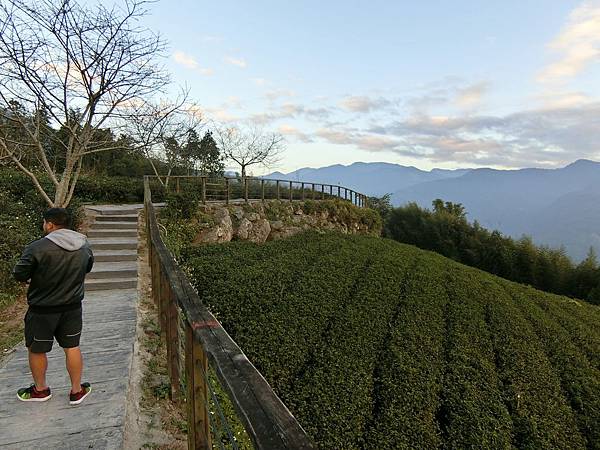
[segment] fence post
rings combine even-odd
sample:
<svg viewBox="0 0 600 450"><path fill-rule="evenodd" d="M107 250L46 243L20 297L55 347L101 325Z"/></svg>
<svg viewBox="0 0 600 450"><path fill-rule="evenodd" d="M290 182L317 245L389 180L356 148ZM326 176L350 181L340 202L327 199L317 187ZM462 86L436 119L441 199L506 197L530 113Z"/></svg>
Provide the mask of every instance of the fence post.
<svg viewBox="0 0 600 450"><path fill-rule="evenodd" d="M301 200L304 201L305 199L305 184L303 181L301 184L302 193L301 194Z"/></svg>
<svg viewBox="0 0 600 450"><path fill-rule="evenodd" d="M289 199L291 203L293 200L292 183L294 182L290 181L289 184L289 191L290 189L289 195Z"/></svg>
<svg viewBox="0 0 600 450"><path fill-rule="evenodd" d="M263 203L265 200L265 183L264 179L261 179L261 199Z"/></svg>
<svg viewBox="0 0 600 450"><path fill-rule="evenodd" d="M325 198L325 185L322 184L321 187L321 199L324 200Z"/></svg>
<svg viewBox="0 0 600 450"><path fill-rule="evenodd" d="M339 198L341 198L341 188L338 184L337 191L338 191L337 196Z"/></svg>
<svg viewBox="0 0 600 450"><path fill-rule="evenodd" d="M175 302L175 298L170 283L165 283L166 291L166 300L167 304L166 311L166 335L167 357L168 370L170 381L170 400L177 401L179 397L179 356L178 321L177 323L178 313L177 306Z"/></svg>
<svg viewBox="0 0 600 450"><path fill-rule="evenodd" d="M225 178L226 190L226 205L229 205L230 189L229 179L227 178Z"/></svg>
<svg viewBox="0 0 600 450"><path fill-rule="evenodd" d="M244 177L244 199L247 204L248 202L248 177Z"/></svg>
<svg viewBox="0 0 600 450"><path fill-rule="evenodd" d="M212 448L210 441L210 426L208 414L208 388L206 382L208 363L204 352L199 343L195 339L192 328L188 324L186 327L186 371L187 393L188 415L188 449L193 450L199 449L208 450Z"/></svg>
<svg viewBox="0 0 600 450"><path fill-rule="evenodd" d="M202 202L205 206L206 202L206 185L207 181L205 176L202 176L201 180L202 182Z"/></svg>
<svg viewBox="0 0 600 450"><path fill-rule="evenodd" d="M316 184L312 183L312 200L315 200L315 185Z"/></svg>
<svg viewBox="0 0 600 450"><path fill-rule="evenodd" d="M280 183L278 179L276 182L276 196L277 200L280 200Z"/></svg>

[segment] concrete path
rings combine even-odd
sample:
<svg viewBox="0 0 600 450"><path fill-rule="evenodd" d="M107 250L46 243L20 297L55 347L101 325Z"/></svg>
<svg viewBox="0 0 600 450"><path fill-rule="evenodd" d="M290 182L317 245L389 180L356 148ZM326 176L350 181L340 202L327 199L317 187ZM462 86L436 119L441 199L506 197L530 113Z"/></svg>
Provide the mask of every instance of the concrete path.
<svg viewBox="0 0 600 450"><path fill-rule="evenodd" d="M96 260L95 266L86 279L86 294L83 306L83 328L81 346L84 357L84 380L92 384L92 393L81 405L74 407L67 404L70 385L64 362L64 353L56 342L49 357L47 381L52 390L53 397L45 403L25 403L17 400L16 390L32 383L27 360L27 351L23 344L0 368L0 449L119 449L122 445L127 399L127 394L135 337L137 300L137 213L141 205L125 206L98 206L88 207L98 214L88 234Z"/></svg>

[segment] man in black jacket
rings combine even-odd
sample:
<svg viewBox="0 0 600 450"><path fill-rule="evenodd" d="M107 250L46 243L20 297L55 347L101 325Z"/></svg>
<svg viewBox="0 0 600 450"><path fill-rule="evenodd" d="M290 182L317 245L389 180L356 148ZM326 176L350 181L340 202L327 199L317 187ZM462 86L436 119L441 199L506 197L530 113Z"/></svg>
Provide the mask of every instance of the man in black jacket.
<svg viewBox="0 0 600 450"><path fill-rule="evenodd" d="M94 260L93 255L86 236L68 229L70 218L68 212L62 208L51 208L44 213L44 237L29 244L25 249L13 271L15 279L22 282L30 281L27 296L29 308L25 317L25 339L29 355L29 363L34 382L30 387L19 389L18 398L23 401L45 401L51 399L51 392L46 383L47 358L45 354L52 349L54 337L65 352L67 370L71 380L70 405L80 404L91 391L90 383L81 383L81 378L83 363L79 343L82 327L82 312L81 303L84 297L84 285L85 275L91 271Z"/></svg>

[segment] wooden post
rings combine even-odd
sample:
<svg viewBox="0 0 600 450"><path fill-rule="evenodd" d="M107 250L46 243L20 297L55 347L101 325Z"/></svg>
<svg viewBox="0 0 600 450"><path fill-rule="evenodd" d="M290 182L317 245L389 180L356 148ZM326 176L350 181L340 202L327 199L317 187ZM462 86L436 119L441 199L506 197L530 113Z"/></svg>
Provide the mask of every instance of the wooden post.
<svg viewBox="0 0 600 450"><path fill-rule="evenodd" d="M315 200L315 185L316 184L312 183L312 200Z"/></svg>
<svg viewBox="0 0 600 450"><path fill-rule="evenodd" d="M173 291L172 290L170 284L167 284L168 288L167 303L168 301L167 312L167 348L168 368L170 379L171 388L170 391L170 397L172 401L178 401L180 392L179 365L179 344L178 321L178 309Z"/></svg>
<svg viewBox="0 0 600 450"><path fill-rule="evenodd" d="M340 198L341 198L341 189L339 185L338 185L337 189L338 193L337 191L337 197Z"/></svg>
<svg viewBox="0 0 600 450"><path fill-rule="evenodd" d="M276 182L276 196L277 200L280 200L280 183L278 179Z"/></svg>
<svg viewBox="0 0 600 450"><path fill-rule="evenodd" d="M205 206L206 202L206 183L207 181L205 176L203 176L201 177L202 187L202 202Z"/></svg>
<svg viewBox="0 0 600 450"><path fill-rule="evenodd" d="M348 198L348 190L347 188L343 188L345 189L345 194L344 199L347 200Z"/></svg>
<svg viewBox="0 0 600 450"><path fill-rule="evenodd" d="M301 200L304 201L305 199L305 184L303 181L301 184L302 193L301 194Z"/></svg>
<svg viewBox="0 0 600 450"><path fill-rule="evenodd" d="M212 449L210 441L210 427L208 411L208 387L206 383L205 377L208 367L206 356L200 344L196 341L190 326L186 324L186 371L187 393L188 419L188 450L195 450L200 449L207 450Z"/></svg>
<svg viewBox="0 0 600 450"><path fill-rule="evenodd" d="M248 177L244 177L244 198L246 203L248 203Z"/></svg>
<svg viewBox="0 0 600 450"><path fill-rule="evenodd" d="M322 184L321 187L321 199L324 200L325 198L325 185Z"/></svg>
<svg viewBox="0 0 600 450"><path fill-rule="evenodd" d="M333 197L333 186L331 185L329 185L330 189L330 196Z"/></svg>
<svg viewBox="0 0 600 450"><path fill-rule="evenodd" d="M293 200L292 183L294 182L290 181L289 184L289 199L291 203Z"/></svg>
<svg viewBox="0 0 600 450"><path fill-rule="evenodd" d="M264 179L261 179L261 199L263 203L265 200L265 183Z"/></svg>
<svg viewBox="0 0 600 450"><path fill-rule="evenodd" d="M227 178L225 178L226 190L226 205L229 205L230 189L229 179Z"/></svg>

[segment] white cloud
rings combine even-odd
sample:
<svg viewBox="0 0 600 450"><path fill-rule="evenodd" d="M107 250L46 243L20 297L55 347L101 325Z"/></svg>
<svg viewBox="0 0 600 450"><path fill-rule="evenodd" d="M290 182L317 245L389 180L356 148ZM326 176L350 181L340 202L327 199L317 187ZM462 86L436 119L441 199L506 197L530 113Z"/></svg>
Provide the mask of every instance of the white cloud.
<svg viewBox="0 0 600 450"><path fill-rule="evenodd" d="M548 48L552 51L561 54L560 59L548 65L538 74L537 79L540 83L563 82L577 75L586 69L588 65L600 59L600 2L597 0L585 2L571 12L567 23L555 39L548 44Z"/></svg>
<svg viewBox="0 0 600 450"><path fill-rule="evenodd" d="M457 105L462 108L472 108L478 106L489 89L489 83L484 81L472 85L465 88L458 89L457 94L455 101Z"/></svg>
<svg viewBox="0 0 600 450"><path fill-rule="evenodd" d="M278 99L278 98L293 97L296 95L294 91L287 89L276 89L268 91L264 95L264 97L268 99L270 101L274 101Z"/></svg>
<svg viewBox="0 0 600 450"><path fill-rule="evenodd" d="M237 58L229 56L228 56L224 58L224 61L229 64L234 65L241 68L246 68L247 66L247 62L242 58Z"/></svg>
<svg viewBox="0 0 600 450"><path fill-rule="evenodd" d="M282 124L278 129L279 133L285 136L289 136L293 137L302 142L307 143L313 142L313 139L307 134L288 124Z"/></svg>
<svg viewBox="0 0 600 450"><path fill-rule="evenodd" d="M351 112L355 112L364 113L369 112L374 109L378 109L389 105L391 102L383 98L373 98L366 96L348 96L343 99L338 103L341 108Z"/></svg>
<svg viewBox="0 0 600 450"><path fill-rule="evenodd" d="M205 76L209 76L213 75L214 71L209 68L202 68L197 61L193 56L189 55L182 51L175 51L173 54L173 58L176 63L185 67L189 69L194 70Z"/></svg>

